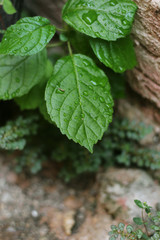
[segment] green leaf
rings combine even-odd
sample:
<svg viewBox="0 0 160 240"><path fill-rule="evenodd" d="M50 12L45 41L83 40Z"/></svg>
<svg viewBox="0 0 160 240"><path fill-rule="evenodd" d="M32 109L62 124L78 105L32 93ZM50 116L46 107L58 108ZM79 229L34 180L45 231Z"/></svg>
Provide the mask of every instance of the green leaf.
<svg viewBox="0 0 160 240"><path fill-rule="evenodd" d="M119 226L120 231L123 231L125 226L125 224L123 223L119 223L118 228Z"/></svg>
<svg viewBox="0 0 160 240"><path fill-rule="evenodd" d="M13 5L11 1L12 0L3 0L3 7L4 11L8 14L12 14L16 13L16 10Z"/></svg>
<svg viewBox="0 0 160 240"><path fill-rule="evenodd" d="M35 109L41 105L41 104L44 100L44 95L46 83L50 77L52 73L53 67L51 62L49 61L47 61L46 66L46 72L40 83L33 87L28 94L24 95L21 97L15 99L16 103L19 105L21 110L28 110Z"/></svg>
<svg viewBox="0 0 160 240"><path fill-rule="evenodd" d="M137 229L136 232L136 236L139 238L137 239L141 239L143 235L143 233L141 229Z"/></svg>
<svg viewBox="0 0 160 240"><path fill-rule="evenodd" d="M135 204L140 208L144 208L143 203L139 200L134 200Z"/></svg>
<svg viewBox="0 0 160 240"><path fill-rule="evenodd" d="M26 57L14 56L4 55L6 56L0 56L0 99L7 100L17 97L19 97L29 92L31 88L41 81L42 77L44 77L44 76L46 69L46 63L47 59L46 50L43 50L43 51L35 55Z"/></svg>
<svg viewBox="0 0 160 240"><path fill-rule="evenodd" d="M98 39L90 39L90 43L93 50L98 59L106 66L114 70L115 72L120 73L121 73L127 70L128 69L132 69L136 64L137 63L132 40L131 40L130 36L125 37L127 38L118 39L117 41L111 41L109 42L104 40Z"/></svg>
<svg viewBox="0 0 160 240"><path fill-rule="evenodd" d="M134 232L132 231L134 230L132 225L127 225L126 229L128 233Z"/></svg>
<svg viewBox="0 0 160 240"><path fill-rule="evenodd" d="M43 98L43 100L40 105L39 108L39 110L42 115L47 122L48 120L48 122L53 124L53 121L51 119L49 114L48 114L45 100Z"/></svg>
<svg viewBox="0 0 160 240"><path fill-rule="evenodd" d="M137 7L133 1L129 0L89 0L68 0L64 7L63 12L63 20L68 24L77 30L90 36L94 38L101 38L110 41L118 39L123 37L129 34L131 30L132 22L133 24L134 17Z"/></svg>
<svg viewBox="0 0 160 240"><path fill-rule="evenodd" d="M19 56L24 56L36 54L44 48L55 34L55 26L51 25L48 19L39 16L37 17L26 17L21 19L15 24L10 26L6 31L3 37L2 41L0 45L0 54L7 54Z"/></svg>
<svg viewBox="0 0 160 240"><path fill-rule="evenodd" d="M84 55L78 54L72 56L68 56L61 59L56 63L52 76L46 87L45 100L46 98L48 112L51 118L58 126L63 134L66 134L69 139L72 139L92 152L93 145L100 139L102 138L104 132L107 128L112 119L113 108L113 101L110 92L110 88L108 79L102 70L99 69L90 58Z"/></svg>
<svg viewBox="0 0 160 240"><path fill-rule="evenodd" d="M125 87L126 82L125 81L125 75L123 74L119 74L114 72L110 69L108 69L110 68L106 69L106 71L105 71L109 79L109 81L111 86L111 90L113 99L121 99L126 97L125 91L126 85Z"/></svg>
<svg viewBox="0 0 160 240"><path fill-rule="evenodd" d="M143 225L143 220L141 218L137 217L136 217L134 218L133 219L134 223L136 223L138 225Z"/></svg>

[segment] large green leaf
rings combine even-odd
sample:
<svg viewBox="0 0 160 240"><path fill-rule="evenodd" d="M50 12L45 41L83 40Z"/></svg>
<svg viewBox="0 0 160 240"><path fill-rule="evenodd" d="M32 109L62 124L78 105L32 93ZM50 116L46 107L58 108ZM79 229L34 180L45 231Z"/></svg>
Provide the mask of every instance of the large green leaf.
<svg viewBox="0 0 160 240"><path fill-rule="evenodd" d="M120 38L124 37L130 33L134 17L137 7L135 3L131 0L68 0L63 10L63 20L77 30L90 36L94 38L101 38L110 41Z"/></svg>
<svg viewBox="0 0 160 240"><path fill-rule="evenodd" d="M13 5L11 1L12 0L3 0L3 7L4 11L8 14L12 14L16 13L16 10Z"/></svg>
<svg viewBox="0 0 160 240"><path fill-rule="evenodd" d="M99 69L89 57L79 54L68 56L58 60L54 68L53 74L46 87L45 98L47 105L48 112L51 118L60 129L62 133L67 135L68 138L73 140L81 145L86 147L89 151L92 151L93 145L100 139L101 139L104 132L107 128L112 119L113 108L113 101L110 92L110 86L107 78L103 71Z"/></svg>
<svg viewBox="0 0 160 240"><path fill-rule="evenodd" d="M16 98L15 100L18 105L19 105L21 110L28 110L35 109L41 105L41 104L44 100L44 95L46 83L50 77L52 73L53 68L52 63L48 60L46 64L46 72L43 78L42 78L40 83L36 85L26 94L21 97Z"/></svg>
<svg viewBox="0 0 160 240"><path fill-rule="evenodd" d="M21 19L15 24L10 26L6 31L3 37L2 41L0 45L0 54L7 54L21 56L25 56L35 54L43 49L55 34L55 26L51 25L48 19L39 16L37 17L26 17Z"/></svg>
<svg viewBox="0 0 160 240"><path fill-rule="evenodd" d="M109 42L104 40L98 39L90 39L90 43L93 50L98 59L108 67L114 70L115 72L120 73L121 73L127 70L128 69L132 69L136 64L136 58L134 50L133 43L130 37L128 36L125 38L119 39L116 41L111 41Z"/></svg>
<svg viewBox="0 0 160 240"><path fill-rule="evenodd" d="M25 57L15 56L4 55L4 56L0 55L0 99L7 100L17 97L19 97L29 92L31 88L41 81L41 80L45 73L46 69L46 63L47 59L46 50L43 50L43 51L35 55Z"/></svg>

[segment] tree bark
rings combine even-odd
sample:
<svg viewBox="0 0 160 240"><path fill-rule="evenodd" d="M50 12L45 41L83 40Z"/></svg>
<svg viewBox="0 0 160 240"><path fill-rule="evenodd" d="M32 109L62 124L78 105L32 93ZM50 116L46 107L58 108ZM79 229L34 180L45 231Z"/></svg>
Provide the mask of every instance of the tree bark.
<svg viewBox="0 0 160 240"><path fill-rule="evenodd" d="M138 62L138 66L131 71L128 72L128 81L132 88L142 96L148 99L156 105L160 110L160 0L135 0L138 6L138 9L134 23L133 29L132 31L135 43L135 49L137 57Z"/></svg>

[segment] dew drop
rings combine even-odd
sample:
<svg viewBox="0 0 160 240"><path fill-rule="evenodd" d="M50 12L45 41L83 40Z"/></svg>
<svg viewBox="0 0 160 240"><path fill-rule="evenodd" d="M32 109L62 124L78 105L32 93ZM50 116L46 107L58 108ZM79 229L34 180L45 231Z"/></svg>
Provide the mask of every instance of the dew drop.
<svg viewBox="0 0 160 240"><path fill-rule="evenodd" d="M124 68L119 66L120 73L121 71L122 73L124 69L122 69Z"/></svg>
<svg viewBox="0 0 160 240"><path fill-rule="evenodd" d="M129 23L125 20L122 21L123 25L127 25Z"/></svg>
<svg viewBox="0 0 160 240"><path fill-rule="evenodd" d="M95 86L97 86L97 82L96 82L92 80L91 83Z"/></svg>
<svg viewBox="0 0 160 240"><path fill-rule="evenodd" d="M99 98L99 99L102 104L104 102L104 98L102 97Z"/></svg>
<svg viewBox="0 0 160 240"><path fill-rule="evenodd" d="M83 14L82 17L82 18L85 22L86 24L90 25L94 23L97 19L97 13L94 11L90 11L92 10L88 11L88 12Z"/></svg>
<svg viewBox="0 0 160 240"><path fill-rule="evenodd" d="M25 47L24 50L27 51L28 51L28 47Z"/></svg>
<svg viewBox="0 0 160 240"><path fill-rule="evenodd" d="M88 92L86 90L85 92L84 90L83 95L88 96Z"/></svg>
<svg viewBox="0 0 160 240"><path fill-rule="evenodd" d="M64 113L63 116L66 117L67 115L68 114Z"/></svg>
<svg viewBox="0 0 160 240"><path fill-rule="evenodd" d="M110 6L115 6L117 3L113 1L111 1L110 4Z"/></svg>
<svg viewBox="0 0 160 240"><path fill-rule="evenodd" d="M84 59L83 62L86 67L89 66L89 62L88 61Z"/></svg>

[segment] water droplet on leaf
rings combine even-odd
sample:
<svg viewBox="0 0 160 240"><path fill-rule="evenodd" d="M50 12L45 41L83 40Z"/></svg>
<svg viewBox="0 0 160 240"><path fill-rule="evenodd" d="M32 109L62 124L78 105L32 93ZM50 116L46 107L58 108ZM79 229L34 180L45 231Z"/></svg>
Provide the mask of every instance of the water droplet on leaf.
<svg viewBox="0 0 160 240"><path fill-rule="evenodd" d="M102 97L99 98L99 99L102 104L104 102L104 98Z"/></svg>
<svg viewBox="0 0 160 240"><path fill-rule="evenodd" d="M86 23L89 25L93 24L97 19L97 13L94 11L90 11L92 10L88 11L88 13L84 13L82 16L82 18L85 22Z"/></svg>
<svg viewBox="0 0 160 240"><path fill-rule="evenodd" d="M127 25L129 23L125 20L122 21L123 25Z"/></svg>
<svg viewBox="0 0 160 240"><path fill-rule="evenodd" d="M117 3L113 1L111 1L110 4L110 6L115 6Z"/></svg>
<svg viewBox="0 0 160 240"><path fill-rule="evenodd" d="M83 95L88 96L88 92L86 90L85 92L84 90Z"/></svg>

